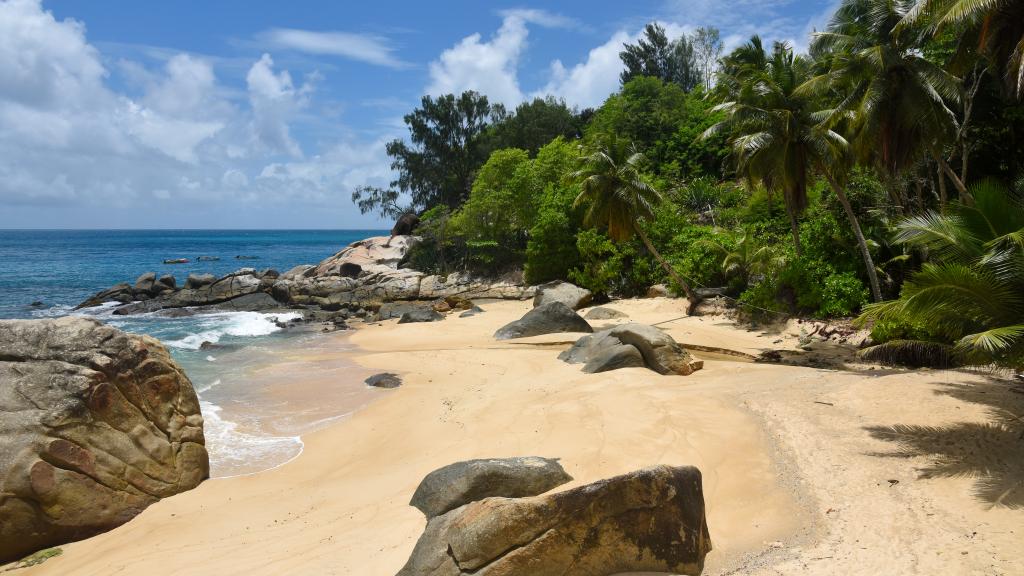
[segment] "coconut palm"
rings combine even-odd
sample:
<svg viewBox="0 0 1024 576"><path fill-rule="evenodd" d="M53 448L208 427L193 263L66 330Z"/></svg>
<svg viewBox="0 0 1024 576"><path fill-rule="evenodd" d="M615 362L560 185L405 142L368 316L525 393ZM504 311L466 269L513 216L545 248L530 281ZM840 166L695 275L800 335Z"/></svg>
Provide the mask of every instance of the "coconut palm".
<svg viewBox="0 0 1024 576"><path fill-rule="evenodd" d="M797 215L807 206L807 182L812 170L817 170L826 177L842 206L857 240L874 299L881 300L881 293L874 264L866 240L843 187L848 165L848 144L843 137L822 123L815 95L797 90L811 78L811 63L784 43L775 43L770 54L766 51L759 37L755 36L725 59L717 87L717 96L725 101L714 108L726 114L725 119L709 128L703 137L722 132L728 134L739 172L751 183L760 183L768 189L781 192L788 214L797 255L802 254Z"/></svg>
<svg viewBox="0 0 1024 576"><path fill-rule="evenodd" d="M1016 99L1024 98L1024 0L919 0L904 18L903 25L912 26L924 21L931 21L937 33L950 26L963 26L966 30L964 40L991 58L1002 72L1008 92Z"/></svg>
<svg viewBox="0 0 1024 576"><path fill-rule="evenodd" d="M728 246L713 239L703 240L699 242L714 251L720 262L722 272L728 277L739 277L745 287L748 283L751 276L765 276L775 269L781 268L784 262L784 258L776 254L770 246L761 244L748 232L744 231L737 239L734 245Z"/></svg>
<svg viewBox="0 0 1024 576"><path fill-rule="evenodd" d="M860 161L874 164L893 182L923 155L931 156L955 185L963 201L970 203L970 195L961 179L949 166L942 154L942 146L956 136L957 119L946 102L958 103L961 95L959 79L924 58L920 50L928 34L919 27L900 25L914 6L910 0L843 0L825 31L816 33L811 50L826 71L806 83L800 91L836 97L840 103L826 116L826 125L833 127L847 122L855 154ZM894 201L902 208L901 195L894 193Z"/></svg>
<svg viewBox="0 0 1024 576"><path fill-rule="evenodd" d="M917 326L944 340L946 344L911 341L896 341L879 345L871 353L896 356L906 351L943 350L961 362L977 364L998 363L1020 369L1024 362L1024 206L1019 192L1010 193L1001 185L987 181L972 186L974 204L953 203L945 214L933 211L904 219L897 226L896 242L927 250L933 260L905 282L899 299L867 306L861 320L888 320Z"/></svg>
<svg viewBox="0 0 1024 576"><path fill-rule="evenodd" d="M585 206L584 224L591 227L605 228L609 237L616 242L628 241L637 235L648 250L677 284L682 288L689 302L689 310L691 314L700 300L690 286L661 255L651 242L640 223L653 217L653 209L661 200L660 193L644 180L640 167L645 160L643 154L635 150L634 146L611 135L593 151L583 158L583 167L573 175L581 180L581 191L575 201L575 206Z"/></svg>

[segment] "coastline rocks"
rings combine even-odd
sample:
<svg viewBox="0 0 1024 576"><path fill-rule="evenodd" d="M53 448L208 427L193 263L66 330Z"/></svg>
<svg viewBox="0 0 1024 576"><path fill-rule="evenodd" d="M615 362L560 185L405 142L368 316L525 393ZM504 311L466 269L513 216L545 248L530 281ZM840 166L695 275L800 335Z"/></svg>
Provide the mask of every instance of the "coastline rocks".
<svg viewBox="0 0 1024 576"><path fill-rule="evenodd" d="M434 322L443 320L444 316L435 310L428 308L418 308L420 309L411 310L403 313L397 323L400 324L415 323Z"/></svg>
<svg viewBox="0 0 1024 576"><path fill-rule="evenodd" d="M572 332L593 332L592 327L581 317L562 302L551 302L534 308L528 312L519 320L507 324L494 333L494 337L499 340L505 340L553 333Z"/></svg>
<svg viewBox="0 0 1024 576"><path fill-rule="evenodd" d="M343 275L341 269L343 264L356 265L368 274L384 272L384 269L397 270L408 251L419 242L419 238L414 236L397 236L390 238L381 236L368 238L351 244L333 256L322 261L316 268L315 276Z"/></svg>
<svg viewBox="0 0 1024 576"><path fill-rule="evenodd" d="M397 220L390 232L391 236L400 236L411 235L419 225L420 221L419 216L414 213L403 213Z"/></svg>
<svg viewBox="0 0 1024 576"><path fill-rule="evenodd" d="M153 287L156 281L156 274L153 272L147 272L138 277L133 287L136 292L140 292L150 294L153 292Z"/></svg>
<svg viewBox="0 0 1024 576"><path fill-rule="evenodd" d="M423 478L409 504L420 510L429 520L469 503L491 497L517 498L538 495L571 481L572 477L566 473L556 459L536 457L515 457L499 459L480 459L458 462L435 470Z"/></svg>
<svg viewBox="0 0 1024 576"><path fill-rule="evenodd" d="M478 306L474 305L469 309L459 314L459 318L463 318L475 316L486 311Z"/></svg>
<svg viewBox="0 0 1024 576"><path fill-rule="evenodd" d="M197 289L214 283L218 279L212 274L198 274L190 273L187 277L184 288L187 289Z"/></svg>
<svg viewBox="0 0 1024 576"><path fill-rule="evenodd" d="M89 298L74 308L79 309L98 306L104 303L114 301L122 303L127 303L135 300L134 292L131 285L126 282L117 284L108 289L104 290Z"/></svg>
<svg viewBox="0 0 1024 576"><path fill-rule="evenodd" d="M35 550L84 538L122 524L159 499L190 489L209 476L209 463L203 435L203 419L193 385L160 343L151 337L128 334L91 319L68 317L50 320L0 321L0 413L0 517L0 562L17 559Z"/></svg>
<svg viewBox="0 0 1024 576"><path fill-rule="evenodd" d="M706 521L700 472L695 467L656 466L558 493L527 498L490 498L473 502L430 520L399 576L461 576L469 574L493 574L543 576L590 576L642 571L696 575L702 572L705 557L712 547Z"/></svg>
<svg viewBox="0 0 1024 576"><path fill-rule="evenodd" d="M595 307L588 311L584 316L585 319L592 320L607 320L625 318L629 317L626 314L614 309L605 307Z"/></svg>
<svg viewBox="0 0 1024 576"><path fill-rule="evenodd" d="M695 359L670 336L654 327L637 323L629 323L579 338L571 348L559 354L559 359L572 364L582 363L584 373L595 373L627 367L646 367L662 374L688 375L703 367L703 361Z"/></svg>
<svg viewBox="0 0 1024 576"><path fill-rule="evenodd" d="M155 285L156 289L161 291L168 290L176 290L177 286L176 280L174 276L170 274L165 274L160 277L157 281Z"/></svg>
<svg viewBox="0 0 1024 576"><path fill-rule="evenodd" d="M402 385L402 381L400 377L392 373L382 373L371 376L364 381L367 385L378 388L389 389L397 388Z"/></svg>
<svg viewBox="0 0 1024 576"><path fill-rule="evenodd" d="M588 290L579 287L567 282L559 281L554 281L538 286L533 302L534 308L551 302L561 302L575 311L588 306L592 300L592 293Z"/></svg>

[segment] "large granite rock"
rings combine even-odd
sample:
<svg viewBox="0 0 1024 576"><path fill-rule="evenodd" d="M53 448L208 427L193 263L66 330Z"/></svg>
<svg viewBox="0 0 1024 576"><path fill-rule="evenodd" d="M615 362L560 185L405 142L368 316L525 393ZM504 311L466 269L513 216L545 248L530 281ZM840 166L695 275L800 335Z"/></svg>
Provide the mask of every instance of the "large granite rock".
<svg viewBox="0 0 1024 576"><path fill-rule="evenodd" d="M199 403L191 383L160 343L151 337L128 334L90 319L68 317L54 320L0 321L0 467L0 562L17 559L35 550L86 537L122 524L157 500L192 488L208 477L209 467Z"/></svg>
<svg viewBox="0 0 1024 576"><path fill-rule="evenodd" d="M126 282L117 284L105 290L101 291L79 304L75 309L89 308L101 305L107 302L115 302L126 303L131 302L136 299L132 285Z"/></svg>
<svg viewBox="0 0 1024 576"><path fill-rule="evenodd" d="M554 333L571 332L593 332L592 327L581 317L562 302L551 302L534 308L528 312L519 320L507 324L493 334L496 339L503 340Z"/></svg>
<svg viewBox="0 0 1024 576"><path fill-rule="evenodd" d="M333 256L322 261L316 268L315 276L341 275L341 268L343 264L355 264L365 271L375 271L380 272L384 268L396 270L408 251L419 242L419 238L415 236L397 236L390 238L386 236L368 238L351 244L343 249Z"/></svg>
<svg viewBox="0 0 1024 576"><path fill-rule="evenodd" d="M438 312L430 308L420 308L403 313L398 321L398 324L416 323L435 322L443 320L444 316Z"/></svg>
<svg viewBox="0 0 1024 576"><path fill-rule="evenodd" d="M629 315L614 309L606 307L595 307L588 311L584 316L585 319L590 320L608 320L625 318Z"/></svg>
<svg viewBox="0 0 1024 576"><path fill-rule="evenodd" d="M430 520L406 564L397 576L605 576L619 573L644 571L694 575L702 573L704 558L712 547L706 523L700 471L695 468L656 466L563 492L527 498L490 498L473 502Z"/></svg>
<svg viewBox="0 0 1024 576"><path fill-rule="evenodd" d="M652 326L635 323L628 323L582 337L569 349L560 354L558 358L569 363L582 363L584 372L593 373L627 367L636 367L645 366L662 374L688 375L703 367L703 361L695 359L670 336Z"/></svg>
<svg viewBox="0 0 1024 576"><path fill-rule="evenodd" d="M561 302L575 311L588 306L592 300L592 294L590 291L567 282L559 281L555 281L538 286L533 302L534 308L551 302Z"/></svg>
<svg viewBox="0 0 1024 576"><path fill-rule="evenodd" d="M458 462L433 471L422 480L409 503L420 510L429 519L474 501L496 496L513 498L539 495L572 480L556 459L536 457L516 457L499 459L481 459Z"/></svg>

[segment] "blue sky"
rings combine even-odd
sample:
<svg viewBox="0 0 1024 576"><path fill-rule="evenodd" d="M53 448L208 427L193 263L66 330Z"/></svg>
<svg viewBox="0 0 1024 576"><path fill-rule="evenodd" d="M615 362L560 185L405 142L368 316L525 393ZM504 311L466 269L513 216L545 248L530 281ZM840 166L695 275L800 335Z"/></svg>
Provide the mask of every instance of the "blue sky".
<svg viewBox="0 0 1024 576"><path fill-rule="evenodd" d="M0 228L352 228L381 226L373 215L361 215L349 200L352 188L361 184L384 185L392 178L383 143L406 134L400 118L415 107L422 95L475 89L509 106L537 95L552 94L577 107L598 106L618 85L621 43L635 39L647 21L658 20L675 36L705 24L720 28L728 48L754 33L806 47L811 30L823 27L835 4L792 0L513 3L459 2L176 2L0 0Z"/></svg>

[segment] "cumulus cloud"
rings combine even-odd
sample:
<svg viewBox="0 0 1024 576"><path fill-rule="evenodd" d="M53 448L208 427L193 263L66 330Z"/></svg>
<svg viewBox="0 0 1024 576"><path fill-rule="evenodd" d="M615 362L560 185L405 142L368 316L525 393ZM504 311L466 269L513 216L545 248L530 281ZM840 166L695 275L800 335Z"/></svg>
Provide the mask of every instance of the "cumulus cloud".
<svg viewBox="0 0 1024 576"><path fill-rule="evenodd" d="M260 35L261 39L273 48L292 50L317 55L338 56L375 65L393 68L404 68L409 65L394 56L395 49L385 37L369 34L360 34L338 31L315 31L285 28L274 28Z"/></svg>
<svg viewBox="0 0 1024 576"><path fill-rule="evenodd" d="M288 71L275 72L273 60L269 54L264 54L250 69L246 78L250 102L254 116L252 126L255 139L272 150L295 156L301 156L302 152L297 142L291 137L288 123L295 113L308 104L308 96L312 89L312 81L308 81L299 88L295 87Z"/></svg>
<svg viewBox="0 0 1024 576"><path fill-rule="evenodd" d="M617 32L605 43L589 51L586 60L567 70L560 60L553 61L551 65L551 78L547 85L533 95L538 96L552 95L566 101L569 105L583 108L599 106L609 95L619 88L619 75L623 67L619 54L624 44L634 38L624 32Z"/></svg>
<svg viewBox="0 0 1024 576"><path fill-rule="evenodd" d="M518 68L520 57L526 48L529 33L528 24L550 27L564 27L573 25L573 20L541 10L519 9L502 11L502 25L490 40L485 41L479 32L466 37L453 47L445 50L429 67L431 81L427 89L427 94L436 95L474 90L488 96L491 100L514 106L523 100L524 95L520 88L518 78Z"/></svg>
<svg viewBox="0 0 1024 576"><path fill-rule="evenodd" d="M213 61L198 56L171 52L152 66L122 59L112 72L98 49L87 41L85 24L71 19L58 20L36 0L0 0L0 207L0 226L24 225L18 214L47 214L55 207L82 207L60 211L60 225L95 226L93 221L74 221L74 213L98 215L108 208L148 207L154 200L174 206L275 206L292 207L294 198L331 198L335 205L349 183L384 173L380 181L387 182L388 162L382 146L363 146L355 136L346 139L354 157L333 151L301 162L282 163L277 178L260 178L265 166L284 159L302 159L302 150L289 129L310 101L317 78L313 74L296 83L288 71L276 67L269 54L256 59L248 70L243 92L227 89L219 82ZM119 73L132 89L132 94L115 88L110 75ZM325 163L355 159L352 165L329 166ZM310 182L317 183L312 193L302 189ZM155 223L146 210L137 214ZM32 225L47 225L45 218Z"/></svg>

